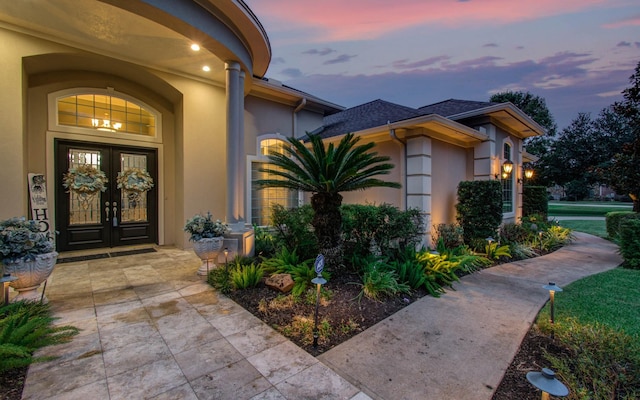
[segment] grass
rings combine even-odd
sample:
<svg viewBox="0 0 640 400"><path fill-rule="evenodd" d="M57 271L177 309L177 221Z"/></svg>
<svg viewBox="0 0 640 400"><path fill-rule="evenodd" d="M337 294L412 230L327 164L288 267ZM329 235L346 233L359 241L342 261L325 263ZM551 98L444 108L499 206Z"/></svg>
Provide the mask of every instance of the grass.
<svg viewBox="0 0 640 400"><path fill-rule="evenodd" d="M555 333L554 343L566 350L562 353L545 353L545 357L560 378L568 387L570 391L569 399L640 399L640 270L619 268L584 278L569 285L561 292L556 294L555 326L549 324L549 303L540 313L537 320L537 325L544 334Z"/></svg>
<svg viewBox="0 0 640 400"><path fill-rule="evenodd" d="M560 319L564 315L573 317L583 324L592 324L597 322L608 326L613 329L623 331L630 335L635 336L640 340L640 270L617 268L612 270L584 278L569 285L555 296L555 311L556 319ZM549 313L547 304L541 313L547 318Z"/></svg>
<svg viewBox="0 0 640 400"><path fill-rule="evenodd" d="M604 220L560 220L559 222L560 226L571 229L571 230L586 233L604 238L607 238L608 236L606 229L606 224Z"/></svg>
<svg viewBox="0 0 640 400"><path fill-rule="evenodd" d="M632 203L612 202L549 202L549 208L548 212L549 216L585 216L594 217L592 216L604 217L606 213L613 211L632 211Z"/></svg>

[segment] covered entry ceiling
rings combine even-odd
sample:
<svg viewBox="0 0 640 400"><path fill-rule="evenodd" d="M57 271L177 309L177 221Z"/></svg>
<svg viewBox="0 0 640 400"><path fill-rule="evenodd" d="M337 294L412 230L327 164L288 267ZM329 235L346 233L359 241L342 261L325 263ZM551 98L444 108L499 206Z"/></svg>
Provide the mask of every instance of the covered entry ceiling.
<svg viewBox="0 0 640 400"><path fill-rule="evenodd" d="M229 49L209 34L195 28L175 15L171 15L140 1L130 0L121 3L136 13L96 0L21 0L0 2L0 23L5 27L109 57L113 57L145 66L221 83L225 81L224 63L221 57L229 56ZM212 16L213 10L206 10L190 1L178 1L174 3L177 14L184 13L185 18L201 13L212 21L201 21L203 27L211 27L211 31L225 32L215 25L222 23ZM240 18L241 27L234 26L235 31L242 29L261 37L260 25L254 26L251 17ZM265 34L261 42L262 51L252 55L264 58L266 47L267 66L271 54ZM241 16L245 16L234 2L222 1L231 10ZM193 42L200 43L200 51L193 51L190 47ZM202 71L205 64L211 68L209 72ZM237 31L239 40L244 40ZM265 59L257 64L265 64ZM259 70L254 73L265 73Z"/></svg>

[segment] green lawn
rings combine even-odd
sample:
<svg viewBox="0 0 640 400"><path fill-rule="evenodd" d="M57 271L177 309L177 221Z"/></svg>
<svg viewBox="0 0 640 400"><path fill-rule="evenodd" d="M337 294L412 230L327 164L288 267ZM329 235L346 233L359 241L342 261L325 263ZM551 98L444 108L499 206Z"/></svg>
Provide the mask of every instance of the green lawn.
<svg viewBox="0 0 640 400"><path fill-rule="evenodd" d="M597 236L604 238L608 237L606 230L606 224L604 220L562 220L557 222L559 222L560 226L574 230L572 231L582 232Z"/></svg>
<svg viewBox="0 0 640 400"><path fill-rule="evenodd" d="M604 217L606 213L613 211L632 211L632 203L612 202L549 202L549 216L599 216Z"/></svg>
<svg viewBox="0 0 640 400"><path fill-rule="evenodd" d="M576 318L581 324L588 325L597 322L608 326L613 329L623 331L630 335L635 336L640 340L640 270L626 269L620 267L609 271L587 277L572 283L565 287L562 292L556 293L555 298L555 314L557 321L568 316ZM549 305L547 304L541 313L547 318Z"/></svg>

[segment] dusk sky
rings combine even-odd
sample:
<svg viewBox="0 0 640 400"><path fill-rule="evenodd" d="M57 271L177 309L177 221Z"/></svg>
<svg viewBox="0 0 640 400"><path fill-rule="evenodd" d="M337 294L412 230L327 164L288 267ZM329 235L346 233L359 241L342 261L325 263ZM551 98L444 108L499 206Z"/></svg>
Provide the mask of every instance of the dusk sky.
<svg viewBox="0 0 640 400"><path fill-rule="evenodd" d="M419 107L451 98L485 101L494 93L508 90L527 91L544 98L560 129L564 128L581 112L590 112L594 118L601 109L622 98L620 92L629 86L629 79L640 59L640 0L337 0L245 0L266 29L272 48L272 60L266 76L336 104L351 107L377 99L381 99L411 107Z"/></svg>

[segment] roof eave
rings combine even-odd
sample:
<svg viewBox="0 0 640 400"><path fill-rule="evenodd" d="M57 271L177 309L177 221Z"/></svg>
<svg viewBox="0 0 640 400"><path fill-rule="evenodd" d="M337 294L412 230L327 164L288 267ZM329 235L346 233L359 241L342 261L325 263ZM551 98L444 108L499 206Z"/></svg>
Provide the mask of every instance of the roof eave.
<svg viewBox="0 0 640 400"><path fill-rule="evenodd" d="M517 107L511 103L500 103L493 105L473 110L449 116L448 118L455 120L459 120L476 117L485 116L498 118L498 113L507 113L510 119L519 124L523 125L527 128L518 132L511 132L522 138L537 136L541 136L545 134L545 129L523 112Z"/></svg>

